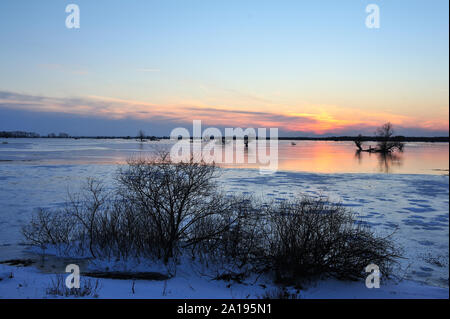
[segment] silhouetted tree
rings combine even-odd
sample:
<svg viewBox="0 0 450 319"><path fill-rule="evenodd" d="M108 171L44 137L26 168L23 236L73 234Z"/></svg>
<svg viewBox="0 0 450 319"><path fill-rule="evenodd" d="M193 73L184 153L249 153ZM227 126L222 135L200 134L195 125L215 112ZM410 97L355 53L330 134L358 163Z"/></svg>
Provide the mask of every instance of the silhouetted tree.
<svg viewBox="0 0 450 319"><path fill-rule="evenodd" d="M393 126L389 121L383 125L375 131L375 137L378 142L375 148L371 146L367 149L363 149L362 145L363 139L362 135L360 134L354 139L354 143L358 149L357 152L371 152L387 154L391 153L397 150L399 151L403 151L404 143L397 141L393 140L394 133Z"/></svg>
<svg viewBox="0 0 450 319"><path fill-rule="evenodd" d="M143 130L139 130L138 135L138 137L142 143L145 139L145 132Z"/></svg>
<svg viewBox="0 0 450 319"><path fill-rule="evenodd" d="M359 134L354 141L355 144L358 149L358 151L362 151L363 150L362 147L362 136L363 135Z"/></svg>
<svg viewBox="0 0 450 319"><path fill-rule="evenodd" d="M393 125L389 122L388 122L376 130L376 134L378 141L377 147L377 151L385 154L390 153L396 150L402 151L404 146L404 144L400 142L395 141L391 141L394 134Z"/></svg>

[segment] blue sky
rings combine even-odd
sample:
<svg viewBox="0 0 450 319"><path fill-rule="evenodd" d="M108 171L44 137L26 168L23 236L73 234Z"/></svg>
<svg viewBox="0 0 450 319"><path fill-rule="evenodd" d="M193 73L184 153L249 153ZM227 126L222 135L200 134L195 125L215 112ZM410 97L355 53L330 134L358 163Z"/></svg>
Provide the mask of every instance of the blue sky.
<svg viewBox="0 0 450 319"><path fill-rule="evenodd" d="M62 129L76 135L133 135L140 127L154 135L168 135L175 126L190 126L194 118L212 126L277 127L287 135L342 135L360 131L369 132L385 121L392 121L401 133L413 135L448 135L448 1L407 1L403 0L375 1L348 0L340 1L196 1L192 0L166 1L81 1L45 1L5 0L0 2L0 130L30 130L45 133ZM71 2L79 5L81 12L81 29L65 28L65 6ZM380 8L380 29L369 29L365 27L366 5L376 3ZM80 123L97 123L88 126Z"/></svg>

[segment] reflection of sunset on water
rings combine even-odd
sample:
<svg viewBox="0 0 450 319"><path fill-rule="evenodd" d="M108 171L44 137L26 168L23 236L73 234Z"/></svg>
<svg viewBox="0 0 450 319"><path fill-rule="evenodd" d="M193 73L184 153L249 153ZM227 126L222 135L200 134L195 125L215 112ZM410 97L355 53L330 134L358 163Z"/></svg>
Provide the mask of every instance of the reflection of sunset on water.
<svg viewBox="0 0 450 319"><path fill-rule="evenodd" d="M424 143L414 142L406 143L403 153L396 152L384 157L377 153L356 152L357 148L353 142L345 141L302 141L280 140L277 148L269 148L270 140L266 144L266 163L276 164L277 171L291 171L321 173L369 173L434 174L439 175L448 174L449 164L449 143ZM176 142L171 140L152 141L141 143L136 141L123 139L100 140L94 139L71 140L59 139L10 139L7 145L0 148L0 158L4 163L55 164L126 164L128 159L138 157L150 157L161 151L169 151ZM215 161L218 165L228 168L269 168L261 161L260 150L251 146L245 148L243 142L240 147L243 151L243 161L236 161L236 148L234 142L232 164L223 164L230 145L223 146L218 142L214 148L222 153L222 161ZM203 142L201 145L204 150L208 144ZM249 162L249 155L255 159ZM367 147L376 143L366 143Z"/></svg>
<svg viewBox="0 0 450 319"><path fill-rule="evenodd" d="M278 160L278 169L281 171L302 171L324 173L392 173L415 174L439 174L448 173L449 163L449 143L407 143L403 153L396 153L389 157L384 158L379 154L362 153L358 155L353 142L317 141L295 141L296 145L291 145L291 141L279 141ZM223 165L227 167L237 167L258 168L258 164L237 164L233 165Z"/></svg>

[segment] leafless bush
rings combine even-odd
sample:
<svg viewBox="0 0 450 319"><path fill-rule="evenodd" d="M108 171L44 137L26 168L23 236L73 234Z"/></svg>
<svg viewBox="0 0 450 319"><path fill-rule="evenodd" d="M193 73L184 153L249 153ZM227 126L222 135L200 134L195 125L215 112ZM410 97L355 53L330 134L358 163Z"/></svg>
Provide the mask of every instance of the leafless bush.
<svg viewBox="0 0 450 319"><path fill-rule="evenodd" d="M117 176L118 186L108 193L99 182L89 180L84 192L71 196L65 209L55 212L39 211L22 231L31 244L42 246L53 245L99 257L126 259L130 257L148 257L161 259L166 263L182 254L188 254L207 264L214 264L219 267L217 277L222 277L228 274L273 273L277 281L290 282L320 276L331 276L343 279L356 279L365 275L364 268L371 263L378 265L383 275L388 275L392 265L400 254L390 238L378 236L367 227L357 223L355 216L343 206L329 203L326 199L305 197L292 201L267 203L247 197L237 196L224 196L216 186L216 166L194 161L174 164L165 155L151 160L131 160L127 167L119 171Z"/></svg>
<svg viewBox="0 0 450 319"><path fill-rule="evenodd" d="M30 222L22 228L22 233L27 241L31 244L39 247L43 249L46 249L48 245L58 246L60 248L73 242L74 236L74 230L72 227L72 221L69 216L67 219L61 212L54 212L42 209L40 209L34 213Z"/></svg>
<svg viewBox="0 0 450 319"><path fill-rule="evenodd" d="M297 284L308 279L328 276L343 279L355 280L365 276L364 268L371 263L378 265L382 274L388 276L395 261L400 256L400 252L389 237L378 236L368 227L358 222L355 215L340 204L333 204L322 198L303 197L296 200L279 203L272 202L266 203L253 199L241 200L234 211L239 213L240 218L236 220L217 238L203 242L199 254L204 254L204 259L219 266L217 277L222 277L237 273L260 273L273 274L276 281L282 283Z"/></svg>
<svg viewBox="0 0 450 319"><path fill-rule="evenodd" d="M234 198L232 210L235 214L228 216L234 220L224 222L228 225L220 235L207 241L202 242L196 254L208 262L213 263L219 267L217 276L220 277L238 271L248 273L256 269L263 268L266 263L261 257L265 255L265 250L264 243L266 238L267 232L264 228L266 223L266 215L262 205L253 198L245 197ZM215 227L216 223L212 223L211 227Z"/></svg>
<svg viewBox="0 0 450 319"><path fill-rule="evenodd" d="M192 160L187 162L173 163L164 154L157 158L144 160L130 160L126 168L119 170L117 177L118 187L108 194L99 182L89 179L83 191L74 195L70 193L67 207L60 211L52 212L41 210L23 230L25 237L31 243L37 245L61 245L67 247L76 247L78 251L87 252L93 257L109 257L122 258L148 256L163 259L165 263L171 258L176 257L179 251L189 249L196 252L205 242L217 240L227 229L239 219L239 199L221 194L215 184L216 166Z"/></svg>
<svg viewBox="0 0 450 319"><path fill-rule="evenodd" d="M370 146L369 148L365 149L362 146L364 137L360 134L353 140L357 148L357 152L366 152L386 154L390 154L396 151L403 152L404 147L404 143L401 142L394 137L394 132L393 125L389 122L376 129L375 134L375 138L377 142L377 147Z"/></svg>
<svg viewBox="0 0 450 319"><path fill-rule="evenodd" d="M82 191L78 193L70 194L67 202L64 208L56 211L41 209L34 213L29 224L22 228L22 233L29 243L44 248L50 245L65 253L72 252L83 254L87 249L96 258L95 247L100 243L101 233L101 227L104 217L109 214L110 207L106 205L107 201L107 197L100 182L89 178L86 184Z"/></svg>
<svg viewBox="0 0 450 319"><path fill-rule="evenodd" d="M120 195L128 202L133 204L133 209L139 219L140 225L144 231L154 236L148 241L152 248L157 248L157 256L167 262L169 258L174 257L180 248L197 247L201 242L212 240L226 230L238 217L233 212L234 200L221 194L218 190L215 182L216 172L216 166L192 160L186 162L172 163L166 153L154 160L130 160L126 169L120 171L118 178L120 185Z"/></svg>
<svg viewBox="0 0 450 319"><path fill-rule="evenodd" d="M324 199L316 199L304 197L298 200L277 204L268 208L268 217L270 229L265 245L267 249L264 259L268 261L268 266L273 270L278 281L292 281L298 279L322 276L331 276L341 279L355 280L364 276L364 270L366 266L373 263L380 267L380 272L384 275L389 275L392 265L401 254L392 242L390 238L377 236L370 228L357 222L355 216L342 205L330 203Z"/></svg>
<svg viewBox="0 0 450 319"><path fill-rule="evenodd" d="M378 145L378 150L382 153L390 153L396 150L401 151L403 151L404 145L402 142L396 141L392 141L392 138L394 134L393 125L389 122L387 123L386 123L376 130L376 135L379 140Z"/></svg>

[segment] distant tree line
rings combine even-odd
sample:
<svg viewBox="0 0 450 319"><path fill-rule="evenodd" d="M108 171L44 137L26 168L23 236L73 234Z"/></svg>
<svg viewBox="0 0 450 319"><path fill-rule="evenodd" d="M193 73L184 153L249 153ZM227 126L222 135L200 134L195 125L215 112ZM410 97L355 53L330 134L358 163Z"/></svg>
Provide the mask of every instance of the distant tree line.
<svg viewBox="0 0 450 319"><path fill-rule="evenodd" d="M0 131L0 137L3 138L38 138L42 137L53 138L69 138L70 136L69 134L61 132L60 134L50 133L46 136L42 136L39 134L34 132L16 131Z"/></svg>
<svg viewBox="0 0 450 319"><path fill-rule="evenodd" d="M378 142L383 140L383 138L376 136L364 136L360 135L358 136L341 136L319 137L279 137L278 140L301 140L324 141L353 141L357 138L365 142ZM418 137L410 136L392 136L391 139L392 141L405 142L449 142L449 136L428 137L424 137L416 136Z"/></svg>
<svg viewBox="0 0 450 319"><path fill-rule="evenodd" d="M40 136L40 134L32 132L16 131L8 131L10 132L4 131L0 131L0 137L7 138L39 138Z"/></svg>
<svg viewBox="0 0 450 319"><path fill-rule="evenodd" d="M133 136L81 136L73 137L66 133L61 133L57 134L53 133L41 136L40 134L32 132L16 131L0 131L0 138L65 138L88 139L136 139L140 140L141 138L150 140L169 139L171 138L168 136L147 136L143 134L144 136ZM279 140L302 140L325 141L355 141L356 138L363 142L373 141L378 142L383 140L383 137L373 136L363 136L340 136L318 137L278 137ZM392 136L389 140L400 142L449 142L449 136L433 137L416 137Z"/></svg>

